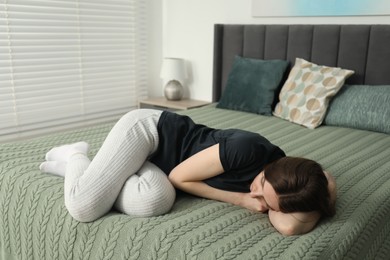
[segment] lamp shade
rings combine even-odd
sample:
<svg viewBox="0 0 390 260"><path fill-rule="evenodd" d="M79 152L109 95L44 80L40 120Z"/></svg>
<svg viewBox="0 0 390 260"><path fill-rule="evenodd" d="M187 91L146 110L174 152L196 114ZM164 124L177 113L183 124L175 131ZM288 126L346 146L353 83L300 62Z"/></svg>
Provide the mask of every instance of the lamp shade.
<svg viewBox="0 0 390 260"><path fill-rule="evenodd" d="M187 77L184 60L179 58L164 58L163 63L161 69L160 76L162 79L169 80L177 80L181 82L187 78Z"/></svg>

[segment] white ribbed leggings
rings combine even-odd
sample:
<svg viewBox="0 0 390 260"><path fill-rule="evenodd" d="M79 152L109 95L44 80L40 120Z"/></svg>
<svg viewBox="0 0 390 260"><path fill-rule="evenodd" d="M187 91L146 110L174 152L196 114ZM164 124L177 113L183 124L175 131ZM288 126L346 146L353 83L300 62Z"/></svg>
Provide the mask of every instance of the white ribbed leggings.
<svg viewBox="0 0 390 260"><path fill-rule="evenodd" d="M108 135L102 146L91 162L86 155L79 153L73 154L68 161L65 176L65 204L70 214L77 220L83 222L93 221L110 211L113 206L120 211L130 215L141 216L153 216L163 214L170 210L175 200L175 190L165 174L156 166L146 160L157 149L159 141L157 125L162 111L143 109L130 111L118 121Z"/></svg>

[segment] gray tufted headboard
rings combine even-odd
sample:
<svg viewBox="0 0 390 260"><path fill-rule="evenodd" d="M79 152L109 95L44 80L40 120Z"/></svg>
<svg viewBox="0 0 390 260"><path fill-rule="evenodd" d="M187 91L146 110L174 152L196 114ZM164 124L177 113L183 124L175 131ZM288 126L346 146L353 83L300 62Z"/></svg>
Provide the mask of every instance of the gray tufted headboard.
<svg viewBox="0 0 390 260"><path fill-rule="evenodd" d="M225 86L235 55L246 57L262 59L279 59L288 60L293 66L296 56L321 65L334 66L355 70L355 74L346 81L350 84L368 84L373 85L386 84L390 85L390 25L240 25L216 24L214 34L214 60L213 83L213 102L218 101Z"/></svg>

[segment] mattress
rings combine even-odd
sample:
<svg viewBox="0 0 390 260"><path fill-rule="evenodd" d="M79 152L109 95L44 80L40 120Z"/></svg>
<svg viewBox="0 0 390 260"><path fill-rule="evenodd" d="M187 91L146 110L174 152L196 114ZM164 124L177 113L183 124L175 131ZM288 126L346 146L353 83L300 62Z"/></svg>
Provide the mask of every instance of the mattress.
<svg viewBox="0 0 390 260"><path fill-rule="evenodd" d="M38 168L47 150L56 145L84 140L91 144L90 157L94 156L114 123L110 123L52 135L31 140L0 145L0 259L187 259L386 259L390 251L390 135L353 129L325 126L310 130L277 118L261 116L248 113L218 109L211 105L206 107L180 112L190 116L197 122L217 128L238 128L260 133L279 146L289 155L306 157L318 161L335 176L338 184L337 212L335 217L322 220L314 230L307 234L299 236L285 237L277 232L270 223L266 214L254 213L236 206L179 193L172 212L158 217L142 218L132 217L113 211L96 221L89 223L80 223L72 219L65 208L63 194L63 178L41 173Z"/></svg>

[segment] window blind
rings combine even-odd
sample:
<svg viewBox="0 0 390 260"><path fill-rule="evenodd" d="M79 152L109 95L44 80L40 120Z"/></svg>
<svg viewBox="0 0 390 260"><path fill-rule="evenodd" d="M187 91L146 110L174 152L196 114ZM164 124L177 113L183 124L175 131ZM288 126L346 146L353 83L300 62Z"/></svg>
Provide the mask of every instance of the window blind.
<svg viewBox="0 0 390 260"><path fill-rule="evenodd" d="M146 24L146 5L145 0L0 0L0 136L22 136L35 131L78 123L83 123L89 120L106 120L123 114L136 106L138 99L147 95L146 72Z"/></svg>

